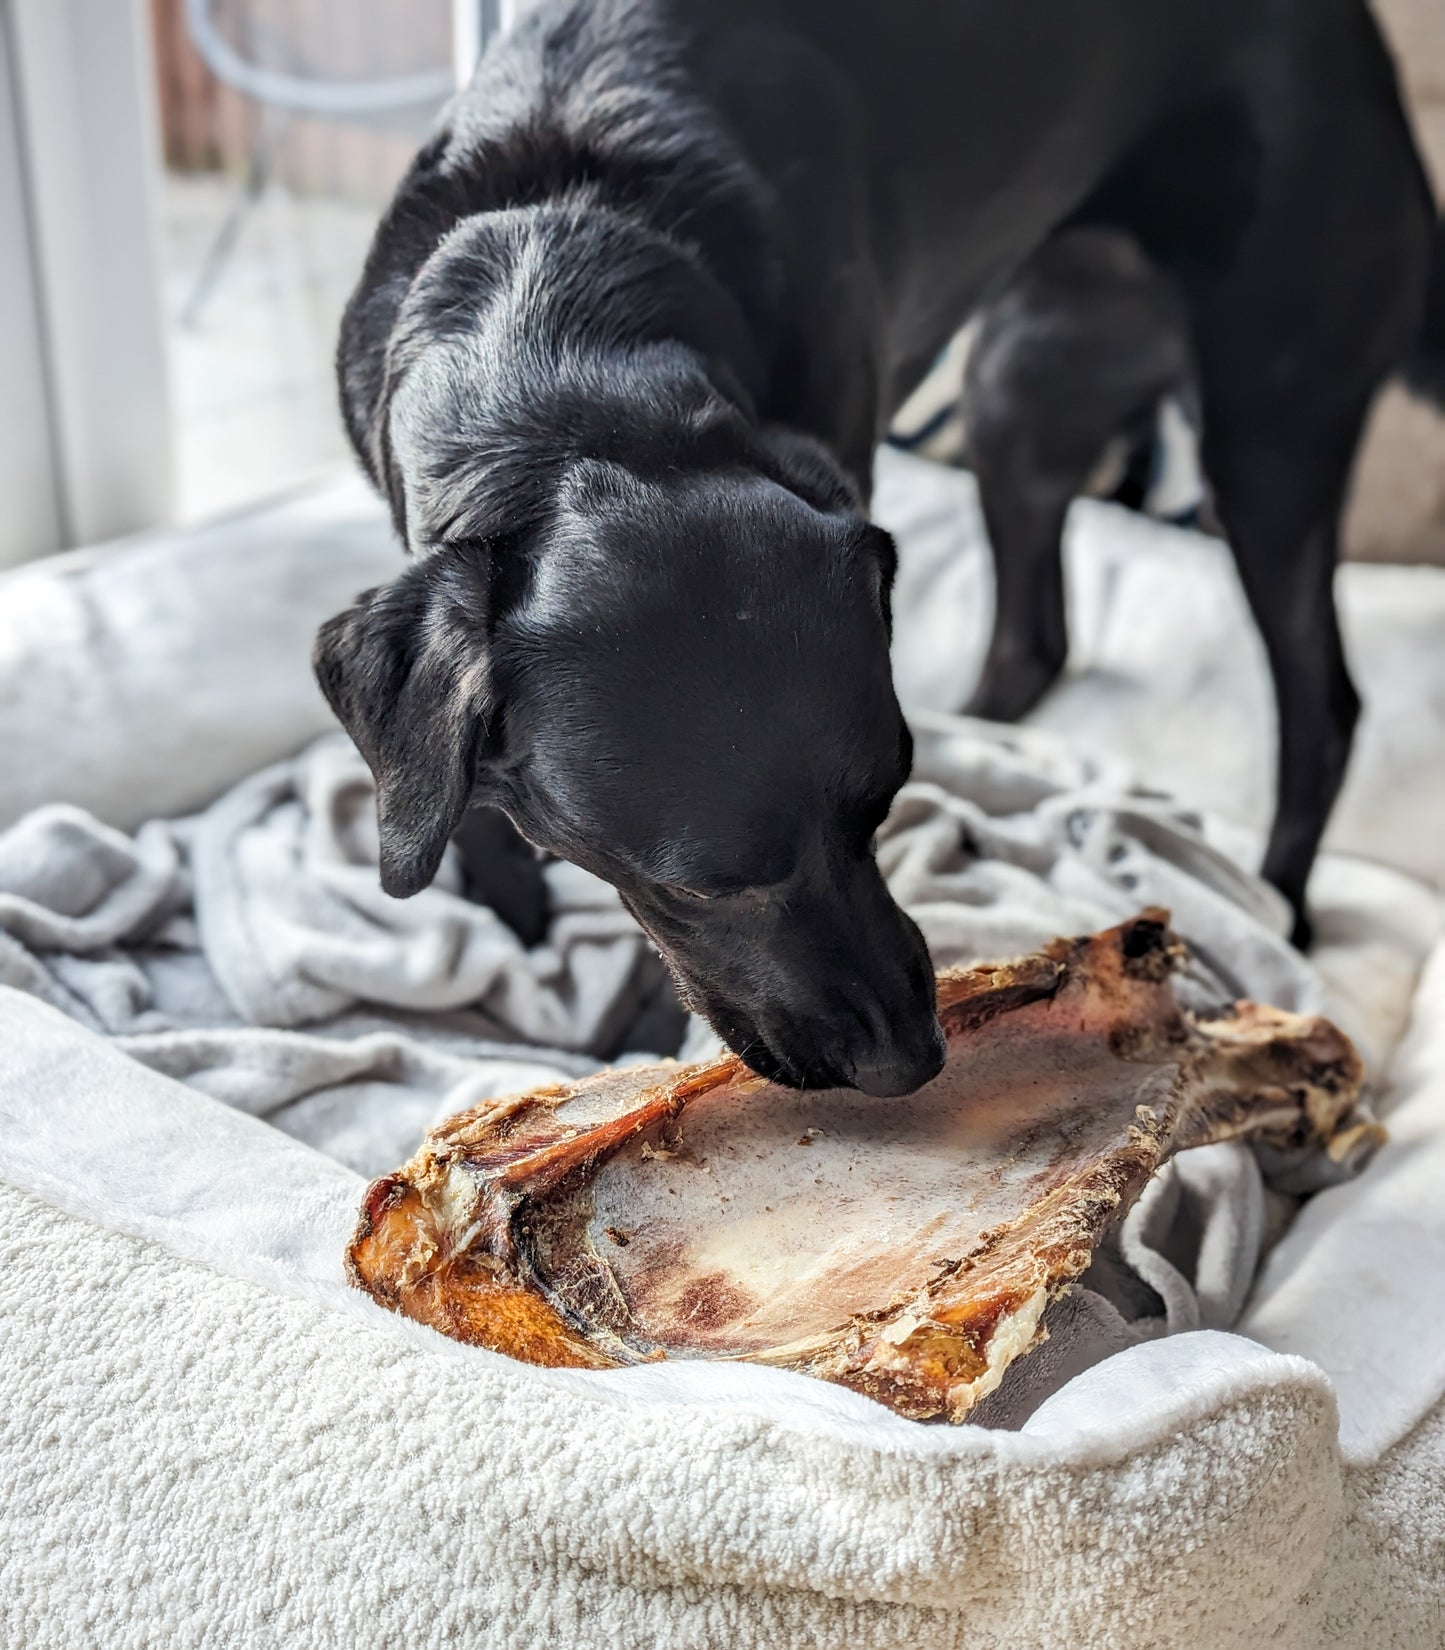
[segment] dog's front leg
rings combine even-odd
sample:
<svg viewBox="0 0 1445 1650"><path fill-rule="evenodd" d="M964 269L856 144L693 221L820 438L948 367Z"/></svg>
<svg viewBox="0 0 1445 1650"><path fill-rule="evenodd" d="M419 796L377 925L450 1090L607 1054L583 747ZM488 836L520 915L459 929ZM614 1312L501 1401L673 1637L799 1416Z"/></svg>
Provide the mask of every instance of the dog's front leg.
<svg viewBox="0 0 1445 1650"><path fill-rule="evenodd" d="M546 938L548 922L548 894L541 860L535 848L522 838L508 817L496 807L478 805L467 810L451 839L461 859L464 896L473 903L489 906L528 948L538 945Z"/></svg>
<svg viewBox="0 0 1445 1650"><path fill-rule="evenodd" d="M1075 491L1074 485L1028 469L1022 455L1013 455L998 467L981 463L975 454L974 464L995 573L995 612L991 642L965 714L998 721L1017 721L1037 704L1063 671L1068 651L1061 545L1066 516Z"/></svg>
<svg viewBox="0 0 1445 1650"><path fill-rule="evenodd" d="M1061 540L1069 508L1099 450L1112 432L1104 422L1095 430L1099 401L1085 396L1071 397L1065 418L1071 426L1061 431L1059 397L1041 395L1038 387L1051 381L1029 327L1020 324L1023 293L1013 302L983 315L965 376L962 403L969 465L975 477L994 570L995 604L990 644L965 713L994 721L1014 722L1032 710L1063 671L1069 653ZM1090 427L1081 434L1071 427L1081 417Z"/></svg>

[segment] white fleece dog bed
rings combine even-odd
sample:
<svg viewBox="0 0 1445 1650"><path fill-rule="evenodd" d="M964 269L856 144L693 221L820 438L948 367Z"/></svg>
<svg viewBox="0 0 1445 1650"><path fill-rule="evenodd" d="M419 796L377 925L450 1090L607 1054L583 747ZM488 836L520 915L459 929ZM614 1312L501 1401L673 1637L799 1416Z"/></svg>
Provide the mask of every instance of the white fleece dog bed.
<svg viewBox="0 0 1445 1650"><path fill-rule="evenodd" d="M689 1364L600 1376L526 1369L389 1318L343 1286L337 1260L363 1182L335 1159L149 1068L32 995L0 990L0 1628L14 1645L854 1646L1432 1646L1445 1641L1445 1313L1445 960L1415 978L1438 924L1433 894L1390 870L1336 857L1318 880L1324 989L1367 1046L1392 1140L1361 1180L1317 1194L1272 1253L1237 1334L1197 1331L1135 1346L1069 1381L1015 1432L914 1427L851 1394L767 1370ZM314 620L396 565L376 508L348 483L203 533L71 558L12 577L0 591L0 824L61 798L123 827L192 808L328 727L304 665ZM1072 554L1081 667L1039 718L1058 727L1090 703L1090 734L1184 770L1193 799L1257 824L1267 770L1267 697L1218 547L1085 509ZM1386 743L1370 728L1355 784L1388 758L1404 775L1388 797L1351 800L1337 828L1357 853L1377 844L1416 873L1440 874L1442 668L1422 644L1445 637L1445 577L1361 568L1346 576L1347 616L1387 643L1357 660L1368 698L1425 707ZM967 482L897 458L883 471L879 510L903 535L899 674L911 710L947 706L976 656L982 574ZM1220 683L1207 711L1170 712L1206 672Z"/></svg>

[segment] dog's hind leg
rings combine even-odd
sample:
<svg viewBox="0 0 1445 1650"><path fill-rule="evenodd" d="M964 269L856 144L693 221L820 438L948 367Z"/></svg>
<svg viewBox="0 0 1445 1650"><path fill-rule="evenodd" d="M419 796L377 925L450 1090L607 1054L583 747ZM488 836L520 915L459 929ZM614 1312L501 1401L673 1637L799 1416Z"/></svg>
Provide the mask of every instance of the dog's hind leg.
<svg viewBox="0 0 1445 1650"><path fill-rule="evenodd" d="M1217 313L1222 336L1212 338L1208 315L1197 333L1204 422L1203 463L1247 599L1265 647L1274 687L1277 713L1276 809L1262 870L1295 909L1295 943L1305 946L1311 937L1304 904L1307 881L1323 832L1343 782L1360 706L1345 657L1333 593L1340 527L1353 461L1374 392L1409 336L1413 306L1381 303L1377 286L1363 286L1359 325L1349 327L1343 306L1335 327L1316 333L1304 321L1293 336L1274 304L1252 311L1241 291Z"/></svg>
<svg viewBox="0 0 1445 1650"><path fill-rule="evenodd" d="M1304 896L1309 873L1346 771L1360 703L1348 670L1333 596L1340 522L1356 450L1375 391L1403 357L1418 327L1434 217L1403 124L1386 108L1364 105L1324 156L1290 156L1278 176L1267 176L1261 212L1223 278L1190 282L1194 345L1201 395L1204 469L1268 658L1277 705L1277 805L1262 870L1295 909L1295 943L1309 942Z"/></svg>
<svg viewBox="0 0 1445 1650"><path fill-rule="evenodd" d="M1263 641L1274 687L1277 713L1276 810L1261 873L1287 897L1295 913L1294 941L1304 948L1311 938L1304 907L1306 883L1328 819L1344 779L1360 703L1347 666L1333 592L1340 519L1352 460L1369 403L1366 398L1324 420L1316 409L1229 411L1206 401L1205 464L1249 605Z"/></svg>
<svg viewBox="0 0 1445 1650"><path fill-rule="evenodd" d="M1061 539L1069 507L1113 440L1189 377L1189 354L1183 316L1171 291L1128 237L1105 229L1071 229L1047 244L995 302L981 312L965 370L963 409L969 461L974 471L994 562L996 599L992 640L967 712L992 720L1015 720L1034 707L1063 669L1068 649Z"/></svg>

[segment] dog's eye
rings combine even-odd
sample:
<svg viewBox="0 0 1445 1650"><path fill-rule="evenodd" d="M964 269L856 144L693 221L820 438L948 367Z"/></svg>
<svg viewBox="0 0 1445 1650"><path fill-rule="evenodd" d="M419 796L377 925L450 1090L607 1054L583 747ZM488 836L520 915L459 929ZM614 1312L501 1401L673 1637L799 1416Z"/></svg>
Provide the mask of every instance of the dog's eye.
<svg viewBox="0 0 1445 1650"><path fill-rule="evenodd" d="M716 894L705 892L679 884L669 884L665 883L661 885L668 894L678 899L688 902L708 902L720 897Z"/></svg>
<svg viewBox="0 0 1445 1650"><path fill-rule="evenodd" d="M659 885L665 892L683 904L703 904L754 905L765 902L771 897L772 890L764 885L739 883L733 884L716 884L705 890L684 884L664 883Z"/></svg>

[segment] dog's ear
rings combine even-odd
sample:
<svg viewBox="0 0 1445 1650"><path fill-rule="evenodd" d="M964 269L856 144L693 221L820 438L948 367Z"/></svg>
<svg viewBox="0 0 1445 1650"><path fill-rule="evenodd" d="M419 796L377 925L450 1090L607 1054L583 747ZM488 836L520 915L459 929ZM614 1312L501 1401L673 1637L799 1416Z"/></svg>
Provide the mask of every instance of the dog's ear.
<svg viewBox="0 0 1445 1650"><path fill-rule="evenodd" d="M884 620L891 634L892 626L892 593L897 573L898 559L895 541L887 531L871 522L863 522L858 530L856 546L873 570L877 583L877 597Z"/></svg>
<svg viewBox="0 0 1445 1650"><path fill-rule="evenodd" d="M371 769L377 783L381 884L387 893L404 898L424 889L434 878L449 839L468 804L495 715L489 669L486 565L473 552L445 550L430 553L389 585L364 593L350 609L324 623L312 651L316 676L324 694Z"/></svg>

